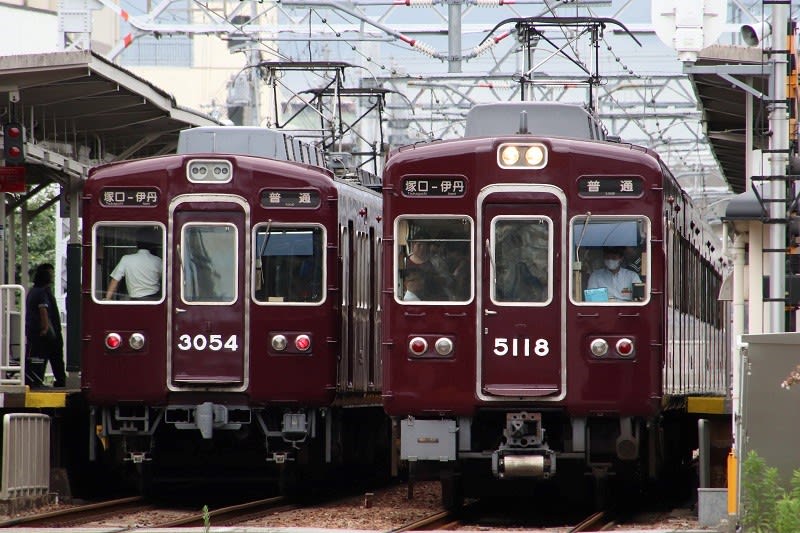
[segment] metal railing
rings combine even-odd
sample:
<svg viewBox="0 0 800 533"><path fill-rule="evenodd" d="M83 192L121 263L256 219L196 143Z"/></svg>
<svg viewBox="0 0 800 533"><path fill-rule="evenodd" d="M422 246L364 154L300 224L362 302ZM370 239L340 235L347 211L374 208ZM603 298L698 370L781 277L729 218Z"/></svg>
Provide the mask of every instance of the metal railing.
<svg viewBox="0 0 800 533"><path fill-rule="evenodd" d="M25 386L25 290L22 285L0 285L0 385Z"/></svg>

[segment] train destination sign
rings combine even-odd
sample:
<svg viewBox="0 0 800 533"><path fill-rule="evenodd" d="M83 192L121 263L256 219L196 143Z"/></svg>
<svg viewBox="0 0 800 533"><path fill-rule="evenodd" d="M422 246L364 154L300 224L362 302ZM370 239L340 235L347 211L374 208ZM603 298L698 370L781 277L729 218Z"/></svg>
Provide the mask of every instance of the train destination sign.
<svg viewBox="0 0 800 533"><path fill-rule="evenodd" d="M151 187L106 187L101 190L100 204L106 207L153 207L159 204L160 194L157 188Z"/></svg>
<svg viewBox="0 0 800 533"><path fill-rule="evenodd" d="M583 176L578 179L578 192L581 197L641 197L643 190L643 183L640 177L633 176Z"/></svg>
<svg viewBox="0 0 800 533"><path fill-rule="evenodd" d="M466 177L458 175L438 176L429 176L422 175L418 176L408 176L403 179L402 186L402 192L404 196L413 197L459 197L464 196L466 189Z"/></svg>
<svg viewBox="0 0 800 533"><path fill-rule="evenodd" d="M267 189L262 191L260 200L262 207L269 208L290 208L294 207L305 208L317 208L320 204L320 193L316 190L287 190Z"/></svg>

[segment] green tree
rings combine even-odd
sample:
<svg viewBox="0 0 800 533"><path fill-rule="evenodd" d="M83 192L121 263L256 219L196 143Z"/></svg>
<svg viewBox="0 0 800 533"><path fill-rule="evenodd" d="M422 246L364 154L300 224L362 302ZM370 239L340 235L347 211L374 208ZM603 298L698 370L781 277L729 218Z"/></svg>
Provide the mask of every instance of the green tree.
<svg viewBox="0 0 800 533"><path fill-rule="evenodd" d="M15 283L20 283L22 279L21 274L21 262L24 238L27 238L29 255L29 267L34 269L36 265L46 262L55 264L55 220L58 207L58 201L43 209L40 209L59 194L58 187L54 185L45 188L36 195L29 199L27 203L27 209L34 218L29 219L27 235L23 237L18 230L14 236L17 249L15 271ZM17 228L19 228L19 218L17 218Z"/></svg>

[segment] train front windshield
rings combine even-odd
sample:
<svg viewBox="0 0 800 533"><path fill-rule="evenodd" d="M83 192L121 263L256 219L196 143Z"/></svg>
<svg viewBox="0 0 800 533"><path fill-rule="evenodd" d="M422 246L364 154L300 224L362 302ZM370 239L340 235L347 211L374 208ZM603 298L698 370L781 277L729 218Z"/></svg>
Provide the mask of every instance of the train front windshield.
<svg viewBox="0 0 800 533"><path fill-rule="evenodd" d="M255 301L270 303L318 303L324 300L324 230L320 227L299 226L294 227L263 225L256 228L255 249Z"/></svg>
<svg viewBox="0 0 800 533"><path fill-rule="evenodd" d="M156 222L146 223L104 223L94 225L91 251L93 256L92 285L92 295L95 302L114 304L121 303L130 304L153 305L162 300L164 292L164 248L165 232L163 226ZM144 269L135 270L134 266L142 267L142 263L157 265L151 272ZM116 279L113 291L109 292L112 279ZM149 259L143 258L144 253Z"/></svg>
<svg viewBox="0 0 800 533"><path fill-rule="evenodd" d="M395 295L397 300L407 304L426 302L466 303L472 299L473 275L472 220L463 216L453 217L419 218L402 217L398 219L396 230L397 238Z"/></svg>
<svg viewBox="0 0 800 533"><path fill-rule="evenodd" d="M640 304L648 301L649 255L649 220L644 216L623 216L591 215L575 217L571 223L571 281L572 289L571 294L573 302L595 305L609 304Z"/></svg>

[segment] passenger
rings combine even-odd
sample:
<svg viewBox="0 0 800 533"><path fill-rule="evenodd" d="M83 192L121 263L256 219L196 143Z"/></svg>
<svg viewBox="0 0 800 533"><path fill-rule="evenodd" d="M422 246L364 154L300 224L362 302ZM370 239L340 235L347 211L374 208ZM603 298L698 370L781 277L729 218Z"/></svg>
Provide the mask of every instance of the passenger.
<svg viewBox="0 0 800 533"><path fill-rule="evenodd" d="M403 275L404 288L403 301L420 301L423 295L424 281L424 275L421 269L415 268L406 269Z"/></svg>
<svg viewBox="0 0 800 533"><path fill-rule="evenodd" d="M26 368L26 383L33 388L43 387L46 367L49 362L54 375L54 387L65 387L66 375L63 354L63 339L61 325L60 314L56 300L52 292L52 285L55 271L52 264L44 263L37 268L34 275L33 286L28 293L26 299L26 337L28 349Z"/></svg>
<svg viewBox="0 0 800 533"><path fill-rule="evenodd" d="M162 263L160 258L152 254L156 241L155 237L157 234L151 228L143 227L137 230L137 252L123 256L111 273L108 287L106 292L105 299L112 299L117 290L120 281L125 277L128 296L133 300L155 300L160 296L162 272Z"/></svg>
<svg viewBox="0 0 800 533"><path fill-rule="evenodd" d="M420 293L416 291L411 291L422 300L435 301L446 301L451 299L448 294L447 289L450 280L446 278L447 266L443 259L433 252L433 243L424 235L417 235L415 240L409 242L410 253L405 259L406 273L413 270L418 272L423 280L417 282Z"/></svg>
<svg viewBox="0 0 800 533"><path fill-rule="evenodd" d="M451 296L451 300L461 301L467 299L469 295L470 271L468 260L468 254L459 247L450 245L444 249L444 260L449 277L448 292Z"/></svg>
<svg viewBox="0 0 800 533"><path fill-rule="evenodd" d="M609 300L616 300L631 301L633 298L633 283L642 283L639 275L631 270L622 267L622 262L624 253L623 249L615 247L606 247L604 250L604 268L593 271L588 281L587 289L607 288Z"/></svg>
<svg viewBox="0 0 800 533"><path fill-rule="evenodd" d="M407 258L409 265L422 269L435 269L431 261L431 243L423 240L415 240L410 243L410 252Z"/></svg>
<svg viewBox="0 0 800 533"><path fill-rule="evenodd" d="M426 270L419 268L412 267L406 269L402 272L404 287L404 291L402 299L406 301L447 301L450 299L445 286L445 280L435 272Z"/></svg>

